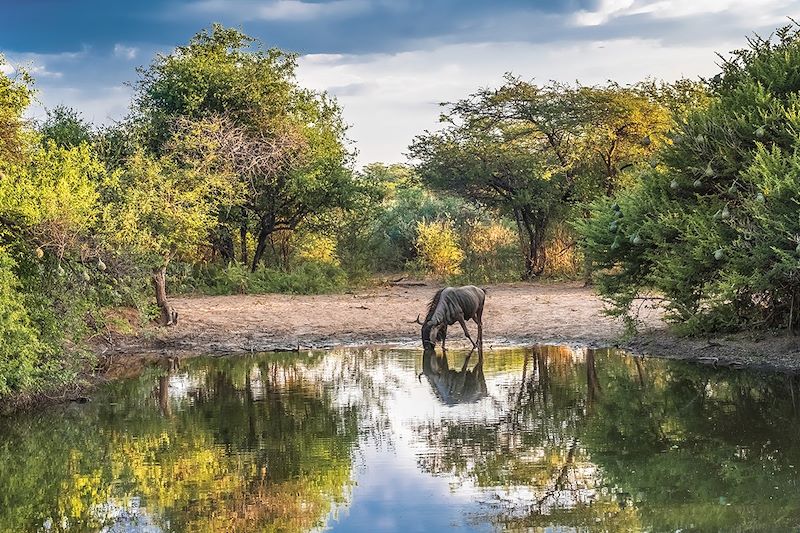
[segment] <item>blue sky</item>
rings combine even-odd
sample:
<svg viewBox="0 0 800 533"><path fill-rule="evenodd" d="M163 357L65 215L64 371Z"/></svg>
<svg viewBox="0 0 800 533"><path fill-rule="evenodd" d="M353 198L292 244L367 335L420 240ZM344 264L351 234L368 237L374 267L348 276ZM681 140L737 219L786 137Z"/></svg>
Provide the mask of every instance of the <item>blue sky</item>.
<svg viewBox="0 0 800 533"><path fill-rule="evenodd" d="M298 79L304 85L335 94L342 105L362 164L371 161L404 161L403 153L415 134L436 126L440 101L451 101L483 87L497 85L506 71L543 82L554 80L599 83L611 78L627 84L649 76L667 79L714 74L717 53L740 47L753 32L766 35L793 16L800 16L800 0L576 0L560 1L484 0L140 0L127 2L107 0L0 0L0 51L14 64L25 65L36 76L39 102L31 111L32 117L42 116L43 108L62 103L73 106L94 122L107 123L124 115L130 100L130 89L125 83L136 79L135 67L148 64L156 52L167 52L213 21L235 26L265 43L301 53Z"/></svg>

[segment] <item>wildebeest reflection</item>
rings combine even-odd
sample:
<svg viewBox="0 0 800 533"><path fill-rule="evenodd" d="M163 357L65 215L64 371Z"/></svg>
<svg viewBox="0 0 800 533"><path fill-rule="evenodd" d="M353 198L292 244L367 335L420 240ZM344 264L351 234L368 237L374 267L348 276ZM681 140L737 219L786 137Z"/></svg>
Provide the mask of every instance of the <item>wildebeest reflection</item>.
<svg viewBox="0 0 800 533"><path fill-rule="evenodd" d="M475 402L487 396L487 388L483 370L483 354L479 352L477 364L469 370L469 363L473 352L467 355L460 370L451 369L448 363L447 352L443 351L442 355L438 355L433 348L426 348L423 353L423 371L421 375L425 375L437 397L447 405Z"/></svg>

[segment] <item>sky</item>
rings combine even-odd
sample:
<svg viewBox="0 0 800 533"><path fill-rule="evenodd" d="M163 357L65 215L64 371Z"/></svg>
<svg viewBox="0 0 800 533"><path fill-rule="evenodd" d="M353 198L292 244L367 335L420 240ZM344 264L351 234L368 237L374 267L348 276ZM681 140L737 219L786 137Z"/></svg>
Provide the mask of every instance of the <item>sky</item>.
<svg viewBox="0 0 800 533"><path fill-rule="evenodd" d="M0 0L0 50L13 65L23 65L36 77L37 102L29 111L31 118L42 118L46 109L62 103L76 109L94 124L108 124L126 115L132 92L129 84L137 79L136 67L148 65L156 53L167 53L213 22L236 27L265 44L300 53L297 77L301 85L337 96L361 165L373 162L404 162L407 148L414 136L437 127L442 102L453 102L482 88L499 86L506 71L541 84L551 80L597 84L611 79L625 84L651 77L670 81L682 77L710 76L718 71L718 55L744 46L752 34L767 36L777 27L789 23L788 17L800 17L800 0L199 0Z"/></svg>

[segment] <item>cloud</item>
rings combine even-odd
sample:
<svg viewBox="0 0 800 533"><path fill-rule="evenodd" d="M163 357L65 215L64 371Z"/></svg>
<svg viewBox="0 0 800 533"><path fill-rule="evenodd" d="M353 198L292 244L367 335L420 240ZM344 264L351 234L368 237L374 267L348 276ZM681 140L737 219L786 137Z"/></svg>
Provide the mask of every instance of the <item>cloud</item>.
<svg viewBox="0 0 800 533"><path fill-rule="evenodd" d="M26 112L27 117L40 120L46 116L46 110L62 104L78 110L86 120L97 125L110 123L123 117L128 111L132 96L132 88L122 85L114 85L110 86L88 87L63 87L49 86L38 92L35 103Z"/></svg>
<svg viewBox="0 0 800 533"><path fill-rule="evenodd" d="M119 43L114 44L113 52L114 56L118 58L122 58L128 60L132 60L136 58L139 51L139 49L135 47L130 47L123 45Z"/></svg>
<svg viewBox="0 0 800 533"><path fill-rule="evenodd" d="M656 40L636 39L619 39L606 41L561 43L557 46L522 42L461 44L446 45L433 49L387 54L352 55L340 54L302 56L299 60L298 78L301 84L317 90L327 90L336 95L343 108L344 118L351 126L349 133L359 149L358 164L363 165L373 161L402 162L409 143L426 129L438 129L439 102L457 100L484 87L501 85L504 73L508 72L543 83L553 80L594 84L613 79L621 83L632 83L650 77L672 80L684 77L708 76L718 71L715 53L706 46L665 46ZM723 50L739 47L739 42L719 43Z"/></svg>
<svg viewBox="0 0 800 533"><path fill-rule="evenodd" d="M297 22L346 17L364 12L370 8L370 3L366 0L335 0L328 2L308 2L300 0L276 0L268 2L260 2L256 0L201 0L187 5L186 9L192 12L203 14L223 14L234 17L242 21L260 20L265 21L292 21Z"/></svg>
<svg viewBox="0 0 800 533"><path fill-rule="evenodd" d="M576 26L595 26L607 23L621 17L640 15L647 15L655 19L677 19L717 14L733 15L753 26L778 23L791 13L790 8L785 0L762 0L750 2L738 0L600 0L593 10L578 10L571 19Z"/></svg>
<svg viewBox="0 0 800 533"><path fill-rule="evenodd" d="M83 61L89 57L92 48L84 46L78 51L67 51L56 53L45 53L24 52L20 53L9 51L4 54L13 71L21 69L32 75L37 82L52 82L64 79L65 74L75 69Z"/></svg>
<svg viewBox="0 0 800 533"><path fill-rule="evenodd" d="M650 75L668 79L717 73L715 53L740 48L754 31L766 36L800 7L800 0L447 0L183 0L145 0L120 7L101 0L87 0L78 7L57 2L45 14L32 3L21 2L8 11L9 23L0 36L0 48L32 51L8 55L11 65L33 64L40 97L48 107L62 102L85 112L89 119L102 123L124 116L131 96L121 85L136 78L131 61L168 51L213 20L236 27L270 45L301 52L298 73L300 84L335 95L343 106L345 119L352 125L349 136L358 142L360 164L375 160L401 161L409 143L421 131L438 127L439 102L456 100L482 87L499 85L506 70L544 83L551 79L596 83L611 79L631 83ZM76 49L87 41L93 46L76 52L56 52Z"/></svg>

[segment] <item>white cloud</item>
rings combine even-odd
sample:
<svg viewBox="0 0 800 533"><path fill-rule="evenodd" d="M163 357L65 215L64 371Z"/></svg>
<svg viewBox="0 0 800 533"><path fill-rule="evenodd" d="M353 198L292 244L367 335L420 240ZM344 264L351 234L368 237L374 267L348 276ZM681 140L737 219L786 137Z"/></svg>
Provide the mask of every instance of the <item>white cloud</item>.
<svg viewBox="0 0 800 533"><path fill-rule="evenodd" d="M127 113L132 97L132 91L130 87L119 85L114 86L94 87L83 89L72 87L61 87L47 86L42 88L36 95L36 101L28 110L26 114L29 118L40 119L46 116L45 110L63 104L78 110L87 121L97 125L108 124L123 117Z"/></svg>
<svg viewBox="0 0 800 533"><path fill-rule="evenodd" d="M127 60L131 60L135 59L139 51L139 49L135 47L129 47L119 43L115 44L113 49L113 53L115 57L122 58Z"/></svg>
<svg viewBox="0 0 800 533"><path fill-rule="evenodd" d="M343 106L345 119L352 127L349 133L360 151L358 163L365 164L373 161L400 162L414 136L438 126L439 102L457 100L483 87L500 85L504 73L511 71L524 78L532 78L541 83L551 80L570 82L577 80L587 84L602 83L610 79L623 83L632 83L650 76L670 80L685 77L709 76L717 71L715 51L703 46L666 47L653 40L627 39L601 42L546 44L516 43L499 43L441 46L435 49L390 54L354 55L307 55L300 58L298 76L300 83L314 89L331 91ZM724 51L738 47L742 43L719 43L719 50Z"/></svg>
<svg viewBox="0 0 800 533"><path fill-rule="evenodd" d="M232 16L242 21L259 20L282 21L305 21L350 16L368 10L370 6L368 0L336 0L329 2L308 2L300 0L275 0L268 2L260 2L256 0L201 0L188 5L185 9L205 15L214 14Z"/></svg>
<svg viewBox="0 0 800 533"><path fill-rule="evenodd" d="M86 57L89 51L89 47L84 47L81 51L75 52L65 52L49 54L33 53L31 52L19 53L10 52L5 54L8 62L12 65L11 69L12 73L16 68L21 68L28 71L36 80L56 80L64 77L63 69L54 67L54 65L67 66L73 65L77 61Z"/></svg>
<svg viewBox="0 0 800 533"><path fill-rule="evenodd" d="M601 0L594 10L581 10L574 14L573 23L578 26L595 26L607 23L616 18L635 15L648 15L657 19L673 19L723 13L747 21L750 26L779 23L786 20L786 16L791 14L785 0L753 0L749 1L735 0Z"/></svg>

